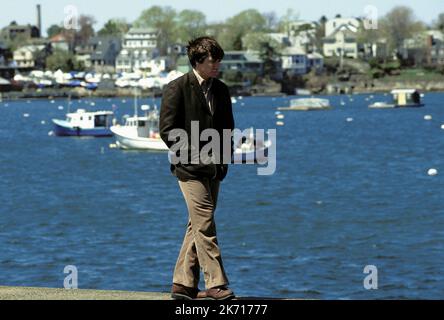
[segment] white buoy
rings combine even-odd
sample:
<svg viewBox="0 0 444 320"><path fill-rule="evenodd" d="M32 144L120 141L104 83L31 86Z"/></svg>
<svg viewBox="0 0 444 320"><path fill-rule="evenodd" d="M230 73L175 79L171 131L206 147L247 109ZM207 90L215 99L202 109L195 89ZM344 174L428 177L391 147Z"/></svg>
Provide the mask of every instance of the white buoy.
<svg viewBox="0 0 444 320"><path fill-rule="evenodd" d="M23 116L24 117L26 118L29 117L29 113L24 113Z"/></svg>
<svg viewBox="0 0 444 320"><path fill-rule="evenodd" d="M95 102L91 102L90 104L91 106L95 106Z"/></svg>
<svg viewBox="0 0 444 320"><path fill-rule="evenodd" d="M283 119L286 117L282 114L278 114L277 117L277 119Z"/></svg>
<svg viewBox="0 0 444 320"><path fill-rule="evenodd" d="M46 123L43 119L41 122L42 125L46 124Z"/></svg>
<svg viewBox="0 0 444 320"><path fill-rule="evenodd" d="M54 132L53 131L49 131L48 134L48 136L53 136L54 134Z"/></svg>
<svg viewBox="0 0 444 320"><path fill-rule="evenodd" d="M351 122L355 120L354 119L350 117L349 116L346 120L347 122Z"/></svg>
<svg viewBox="0 0 444 320"><path fill-rule="evenodd" d="M115 144L111 144L113 143L109 144L109 148L112 149L117 148L117 145Z"/></svg>
<svg viewBox="0 0 444 320"><path fill-rule="evenodd" d="M53 104L55 103L55 100L51 100L50 103Z"/></svg>
<svg viewBox="0 0 444 320"><path fill-rule="evenodd" d="M437 169L431 168L433 169L429 169L428 171L428 175L431 176L436 176L438 173Z"/></svg>
<svg viewBox="0 0 444 320"><path fill-rule="evenodd" d="M60 110L63 110L65 108L62 106L58 106L59 111Z"/></svg>
<svg viewBox="0 0 444 320"><path fill-rule="evenodd" d="M284 126L284 122L282 121L277 121L276 124L278 126Z"/></svg>
<svg viewBox="0 0 444 320"><path fill-rule="evenodd" d="M278 115L282 113L280 111L276 111L275 114L276 115Z"/></svg>
<svg viewBox="0 0 444 320"><path fill-rule="evenodd" d="M425 115L424 118L424 120L432 120L432 116L430 115Z"/></svg>
<svg viewBox="0 0 444 320"><path fill-rule="evenodd" d="M442 124L441 126L441 130L442 128L444 131L444 124Z"/></svg>

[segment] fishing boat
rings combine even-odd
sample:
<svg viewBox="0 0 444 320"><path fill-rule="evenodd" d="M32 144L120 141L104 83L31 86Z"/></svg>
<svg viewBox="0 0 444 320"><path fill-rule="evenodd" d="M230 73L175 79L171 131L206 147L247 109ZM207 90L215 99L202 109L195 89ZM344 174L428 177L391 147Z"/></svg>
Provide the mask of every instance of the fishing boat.
<svg viewBox="0 0 444 320"><path fill-rule="evenodd" d="M52 119L54 126L54 134L57 136L89 136L100 137L113 136L110 128L113 124L114 114L112 111L102 111L88 112L84 109L79 109L75 112L66 114L66 120L56 119Z"/></svg>
<svg viewBox="0 0 444 320"><path fill-rule="evenodd" d="M146 112L145 116L139 116L136 114L131 117L127 117L124 125L120 125L112 126L111 129L116 138L116 146L122 149L131 150L169 151L169 149L160 137L159 130L159 113L156 107L152 110L146 104L141 107Z"/></svg>

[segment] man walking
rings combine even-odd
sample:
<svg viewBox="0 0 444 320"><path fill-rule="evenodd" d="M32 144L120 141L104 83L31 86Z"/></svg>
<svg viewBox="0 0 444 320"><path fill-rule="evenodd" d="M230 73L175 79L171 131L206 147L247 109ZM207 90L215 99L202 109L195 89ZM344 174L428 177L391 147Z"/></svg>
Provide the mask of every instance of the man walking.
<svg viewBox="0 0 444 320"><path fill-rule="evenodd" d="M189 219L185 235L175 268L173 278L172 299L203 299L224 300L234 298L234 292L227 287L228 281L223 265L221 254L217 239L214 215L216 207L220 182L226 177L228 166L223 160L221 154L213 149L212 156L213 161L209 163L199 158L197 162L190 159L196 150L201 151L203 144L193 145L192 138L192 127L198 122L199 138L202 131L209 129L217 130L220 138L218 142L222 151L223 147L223 129L234 130L234 121L230 96L227 86L216 78L218 74L220 63L224 56L224 51L212 37L200 37L189 42L187 53L193 70L168 84L163 94L160 116L160 136L170 149L176 142L168 138L174 129L181 129L186 132L189 140L186 150L188 161L183 161L171 166L171 171L177 178L187 206ZM203 273L206 289L199 292L198 286L201 269ZM231 153L233 147L231 143Z"/></svg>

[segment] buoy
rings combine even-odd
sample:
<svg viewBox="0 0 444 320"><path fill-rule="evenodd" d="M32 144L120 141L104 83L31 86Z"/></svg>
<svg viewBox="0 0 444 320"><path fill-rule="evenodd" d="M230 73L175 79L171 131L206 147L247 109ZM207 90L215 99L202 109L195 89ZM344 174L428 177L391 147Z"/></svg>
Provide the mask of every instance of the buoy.
<svg viewBox="0 0 444 320"><path fill-rule="evenodd" d="M444 131L444 124L442 124L441 126L441 130L442 128Z"/></svg>
<svg viewBox="0 0 444 320"><path fill-rule="evenodd" d="M28 113L24 113L23 116L24 117L26 118L30 116L29 115Z"/></svg>
<svg viewBox="0 0 444 320"><path fill-rule="evenodd" d="M286 117L282 114L278 114L277 117L277 119L283 119Z"/></svg>
<svg viewBox="0 0 444 320"><path fill-rule="evenodd" d="M283 126L284 124L284 122L282 121L277 121L276 124L278 126Z"/></svg>
<svg viewBox="0 0 444 320"><path fill-rule="evenodd" d="M112 143L110 145L109 143L109 148L113 149L118 147L117 146L117 145Z"/></svg>
<svg viewBox="0 0 444 320"><path fill-rule="evenodd" d="M278 115L282 113L280 111L276 111L275 114L276 115Z"/></svg>
<svg viewBox="0 0 444 320"><path fill-rule="evenodd" d="M350 117L349 117L345 120L348 122L352 122L354 119Z"/></svg>
<svg viewBox="0 0 444 320"><path fill-rule="evenodd" d="M428 170L428 175L431 176L436 176L438 173L439 172L435 169L433 168Z"/></svg>
<svg viewBox="0 0 444 320"><path fill-rule="evenodd" d="M60 110L63 110L65 108L62 106L58 106L59 111Z"/></svg>
<svg viewBox="0 0 444 320"><path fill-rule="evenodd" d="M49 131L48 134L48 136L53 136L54 134L54 132L53 131Z"/></svg>
<svg viewBox="0 0 444 320"><path fill-rule="evenodd" d="M41 122L42 126L43 125L46 123L43 119Z"/></svg>
<svg viewBox="0 0 444 320"><path fill-rule="evenodd" d="M432 120L432 116L430 115L425 115L424 118L426 120Z"/></svg>

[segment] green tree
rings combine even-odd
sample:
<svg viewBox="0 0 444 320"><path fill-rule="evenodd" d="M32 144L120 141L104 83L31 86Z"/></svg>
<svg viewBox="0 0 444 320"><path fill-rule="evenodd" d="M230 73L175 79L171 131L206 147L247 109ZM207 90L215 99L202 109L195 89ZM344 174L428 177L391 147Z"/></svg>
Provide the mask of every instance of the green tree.
<svg viewBox="0 0 444 320"><path fill-rule="evenodd" d="M245 49L249 50L258 51L262 50L263 46L264 43L268 43L273 48L276 53L279 53L283 50L282 45L265 33L259 32L255 33L249 33L242 38L243 46Z"/></svg>
<svg viewBox="0 0 444 320"><path fill-rule="evenodd" d="M225 26L222 31L219 35L219 40L222 46L227 50L243 50L242 38L247 34L253 32L261 32L265 31L266 24L266 20L263 15L254 9L248 9L250 10L245 10L227 20Z"/></svg>
<svg viewBox="0 0 444 320"><path fill-rule="evenodd" d="M75 66L75 59L73 54L66 51L60 50L53 50L55 51L51 55L46 58L46 68L49 70L55 70L53 71L60 69L65 72L71 71L74 70Z"/></svg>
<svg viewBox="0 0 444 320"><path fill-rule="evenodd" d="M444 12L439 14L437 19L434 23L435 28L436 28L442 32L444 32Z"/></svg>
<svg viewBox="0 0 444 320"><path fill-rule="evenodd" d="M282 16L279 22L279 27L278 29L279 31L287 34L287 36L291 36L290 35L291 28L290 27L291 23L297 21L299 18L299 14L295 13L293 9L287 9L286 13Z"/></svg>
<svg viewBox="0 0 444 320"><path fill-rule="evenodd" d="M199 36L204 35L206 26L206 19L205 15L201 12L196 10L183 10L178 14L177 19L177 29L176 34L178 42L185 44L190 40Z"/></svg>
<svg viewBox="0 0 444 320"><path fill-rule="evenodd" d="M87 15L80 15L78 22L79 24L79 29L76 34L76 44L86 45L88 43L89 39L95 35L95 32L93 26L96 22L95 18L93 16Z"/></svg>
<svg viewBox="0 0 444 320"><path fill-rule="evenodd" d="M103 36L109 35L112 36L121 36L127 33L130 27L130 26L129 22L128 24L125 19L109 19L105 24L102 29L98 31L98 35Z"/></svg>
<svg viewBox="0 0 444 320"><path fill-rule="evenodd" d="M61 33L63 30L63 28L61 26L54 24L47 29L47 32L48 38L52 38L54 36Z"/></svg>
<svg viewBox="0 0 444 320"><path fill-rule="evenodd" d="M265 77L269 79L270 77L276 73L276 66L275 62L277 58L277 54L274 48L270 44L269 42L263 42L261 45L260 53L260 57L264 64L264 73Z"/></svg>
<svg viewBox="0 0 444 320"><path fill-rule="evenodd" d="M158 47L161 54L165 55L167 52L168 45L172 43L177 41L177 37L176 32L177 31L176 24L177 13L173 8L169 7L152 6L148 9L143 11L139 17L134 24L135 27L149 28L153 28L157 30L159 35L158 40Z"/></svg>
<svg viewBox="0 0 444 320"><path fill-rule="evenodd" d="M411 38L414 34L424 30L424 25L415 18L413 11L411 8L404 6L397 6L390 11L385 17L383 17L379 23L382 33L388 40L390 52L395 51L399 53L404 44L404 40Z"/></svg>

